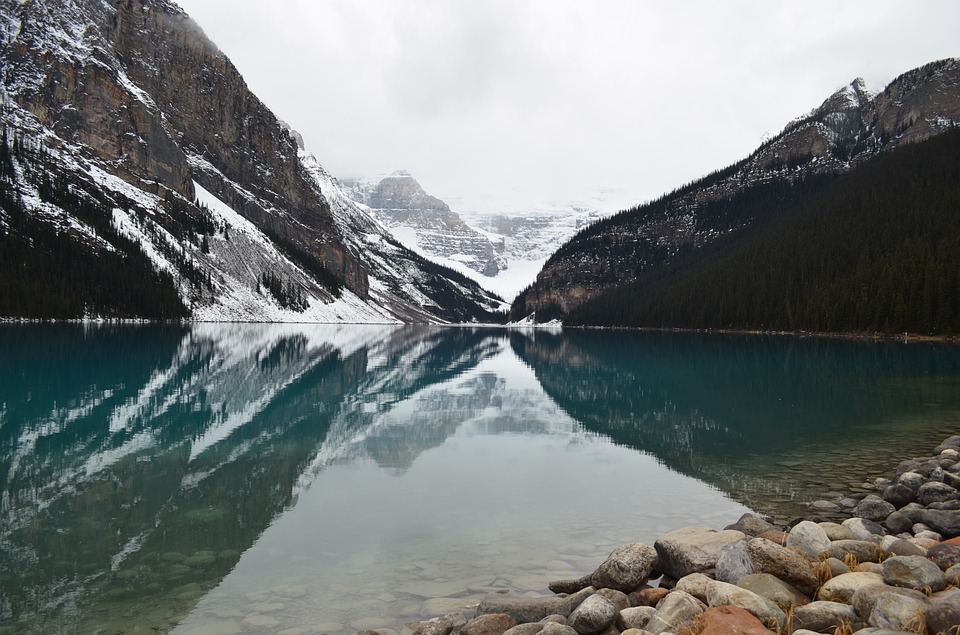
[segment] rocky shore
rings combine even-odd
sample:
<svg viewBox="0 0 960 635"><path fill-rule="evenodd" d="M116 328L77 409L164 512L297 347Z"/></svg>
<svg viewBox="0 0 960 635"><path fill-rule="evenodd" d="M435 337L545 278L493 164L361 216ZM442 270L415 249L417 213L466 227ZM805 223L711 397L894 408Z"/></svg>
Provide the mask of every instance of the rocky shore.
<svg viewBox="0 0 960 635"><path fill-rule="evenodd" d="M699 527L684 527L663 535L652 544L634 543L618 547L590 574L576 580L559 580L550 584L550 597L506 597L493 594L467 610L405 625L403 635L712 635L774 633L804 635L812 633L889 635L897 633L960 635L960 434L947 439L928 456L902 461L892 477L864 484L864 492L837 500L812 502L806 516L780 528L750 513L721 530ZM361 631L362 635L396 635L385 631Z"/></svg>

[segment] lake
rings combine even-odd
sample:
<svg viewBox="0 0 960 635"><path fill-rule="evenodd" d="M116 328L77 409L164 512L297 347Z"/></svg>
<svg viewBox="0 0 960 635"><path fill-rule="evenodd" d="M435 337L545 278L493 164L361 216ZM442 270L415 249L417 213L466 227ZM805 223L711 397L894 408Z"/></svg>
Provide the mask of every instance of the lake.
<svg viewBox="0 0 960 635"><path fill-rule="evenodd" d="M651 542L667 531L691 524L721 529L752 509L782 523L800 514L809 501L856 492L864 481L888 473L902 458L923 454L960 428L960 346L747 335L371 326L199 324L182 326L10 325L0 326L0 633L172 631L184 635L256 632L345 634L431 617L495 592L545 593L548 581L588 574L620 543Z"/></svg>

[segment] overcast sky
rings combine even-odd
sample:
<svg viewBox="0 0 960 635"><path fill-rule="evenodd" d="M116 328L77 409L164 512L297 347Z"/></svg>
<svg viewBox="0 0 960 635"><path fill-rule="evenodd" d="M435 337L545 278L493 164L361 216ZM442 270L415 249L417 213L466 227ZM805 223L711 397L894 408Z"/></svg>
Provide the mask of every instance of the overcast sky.
<svg viewBox="0 0 960 635"><path fill-rule="evenodd" d="M883 0L778 2L754 1L380 0L177 0L240 70L252 90L281 118L303 134L306 145L336 177L365 176L405 168L432 194L470 207L486 195L505 201L587 201L599 189L613 189L617 201L645 201L746 156L769 134L819 105L832 92L859 76L875 91L904 71L941 58L960 56L960 3L955 0L895 2Z"/></svg>

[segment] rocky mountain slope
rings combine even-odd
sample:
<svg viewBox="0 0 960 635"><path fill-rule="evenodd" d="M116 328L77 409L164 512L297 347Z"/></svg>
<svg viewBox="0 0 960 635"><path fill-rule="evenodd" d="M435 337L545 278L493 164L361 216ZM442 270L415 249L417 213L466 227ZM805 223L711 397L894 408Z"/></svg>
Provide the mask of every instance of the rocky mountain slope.
<svg viewBox="0 0 960 635"><path fill-rule="evenodd" d="M474 203L457 200L455 212L446 202L428 194L408 172L396 171L392 175L341 180L342 188L354 200L369 207L372 213L387 227L398 242L435 262L452 268L475 280L478 284L509 301L531 283L550 255L580 229L609 214L587 203L572 203L564 205L520 203L507 201L485 202L485 211L474 210Z"/></svg>
<svg viewBox="0 0 960 635"><path fill-rule="evenodd" d="M394 237L420 252L432 257L457 262L487 277L493 277L506 267L502 243L495 245L489 237L467 225L445 202L426 193L417 181L406 171L397 171L387 176L340 181L346 192L354 200L364 204L393 232Z"/></svg>
<svg viewBox="0 0 960 635"><path fill-rule="evenodd" d="M0 314L11 317L191 317L195 319L327 321L488 321L500 302L467 278L429 262L398 244L384 227L342 193L290 130L248 89L238 71L187 15L169 0L19 2L0 0L2 37L4 160L2 234L7 253L26 252L29 245L44 244L43 252L30 255L35 266L16 271L16 263L2 262L0 283L8 299ZM165 288L174 288L182 305L147 312L125 301L128 290L145 287L136 281L116 284L124 290L111 303L82 285L57 299L55 312L27 294L47 287L33 273L58 266L64 251L79 252L89 266L110 280L102 253L137 260L145 253Z"/></svg>
<svg viewBox="0 0 960 635"><path fill-rule="evenodd" d="M821 184L866 164L879 156L954 129L960 121L960 59L947 59L902 74L877 95L868 93L860 79L841 89L808 114L794 121L745 159L653 201L601 221L584 230L557 251L546 264L533 285L518 296L511 309L511 319L522 319L533 314L542 321L564 316L585 303L617 289L644 274L653 275L711 245L738 239L812 193L817 178Z"/></svg>

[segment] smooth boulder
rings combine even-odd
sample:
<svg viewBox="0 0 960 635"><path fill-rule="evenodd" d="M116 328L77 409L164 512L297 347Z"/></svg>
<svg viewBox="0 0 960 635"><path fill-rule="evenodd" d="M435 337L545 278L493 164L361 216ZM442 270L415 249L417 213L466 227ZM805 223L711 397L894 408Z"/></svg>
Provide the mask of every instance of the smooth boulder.
<svg viewBox="0 0 960 635"><path fill-rule="evenodd" d="M619 614L618 608L609 600L597 593L589 597L570 613L569 618L570 626L580 635L596 635L614 624Z"/></svg>
<svg viewBox="0 0 960 635"><path fill-rule="evenodd" d="M790 549L794 549L811 558L815 558L829 547L831 541L823 527L816 523L805 520L792 527L788 533L786 547Z"/></svg>
<svg viewBox="0 0 960 635"><path fill-rule="evenodd" d="M566 597L506 598L486 598L479 603L477 610L477 615L496 613L501 613L509 615L519 624L537 622L550 615L556 614L565 616L569 616L574 609L595 592L594 587L588 587Z"/></svg>
<svg viewBox="0 0 960 635"><path fill-rule="evenodd" d="M832 578L823 584L817 594L817 600L849 604L856 591L866 586L884 583L884 577L876 573L854 571Z"/></svg>
<svg viewBox="0 0 960 635"><path fill-rule="evenodd" d="M674 591L664 598L656 613L647 624L645 629L654 635L666 632L680 632L682 628L690 626L707 608L703 603L687 593L680 591Z"/></svg>
<svg viewBox="0 0 960 635"><path fill-rule="evenodd" d="M761 573L767 573L779 578L798 589L801 593L812 597L816 592L818 584L814 571L810 563L801 555L787 548L761 538L754 538L748 542L748 550L756 572Z"/></svg>
<svg viewBox="0 0 960 635"><path fill-rule="evenodd" d="M621 546L613 551L591 576L591 583L596 589L609 588L628 593L644 584L658 564L658 553L655 548L640 542Z"/></svg>
<svg viewBox="0 0 960 635"><path fill-rule="evenodd" d="M929 589L933 592L942 591L946 585L942 570L933 562L922 556L894 556L882 562L883 579L886 583L895 586L922 590Z"/></svg>
<svg viewBox="0 0 960 635"><path fill-rule="evenodd" d="M476 617L463 626L460 631L461 635L501 635L508 630L518 625L517 623L511 616L504 614L487 614Z"/></svg>
<svg viewBox="0 0 960 635"><path fill-rule="evenodd" d="M853 607L847 604L829 601L816 601L794 609L792 617L792 629L805 629L819 633L832 633L838 629L849 628L857 630L863 627L863 622L856 613Z"/></svg>
<svg viewBox="0 0 960 635"><path fill-rule="evenodd" d="M779 629L785 624L785 614L778 606L768 599L744 588L720 581L712 581L707 587L707 603L709 607L716 607L726 605L731 605L739 607L748 611L769 627Z"/></svg>
<svg viewBox="0 0 960 635"><path fill-rule="evenodd" d="M736 606L728 605L708 608L700 618L698 635L768 635L773 632L767 628L758 618L746 610Z"/></svg>
<svg viewBox="0 0 960 635"><path fill-rule="evenodd" d="M796 606L801 606L809 603L811 599L803 594L799 590L776 577L765 573L759 573L742 577L736 585L753 592L773 602L782 610L787 611Z"/></svg>
<svg viewBox="0 0 960 635"><path fill-rule="evenodd" d="M926 632L926 623L925 615L926 603L918 599L895 593L883 593L878 598L866 623L870 626L885 629L918 632Z"/></svg>
<svg viewBox="0 0 960 635"><path fill-rule="evenodd" d="M691 573L706 571L715 567L720 551L724 546L745 538L745 534L735 530L717 531L701 527L687 527L670 532L658 539L654 545L659 558L659 570L672 578L679 579Z"/></svg>

